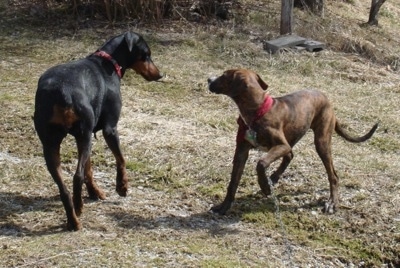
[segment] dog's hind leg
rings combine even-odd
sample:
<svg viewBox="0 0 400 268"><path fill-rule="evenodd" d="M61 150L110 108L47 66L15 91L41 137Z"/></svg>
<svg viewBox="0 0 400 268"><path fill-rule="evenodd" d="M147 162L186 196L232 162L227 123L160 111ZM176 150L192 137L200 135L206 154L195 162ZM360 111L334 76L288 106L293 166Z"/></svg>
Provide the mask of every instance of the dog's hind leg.
<svg viewBox="0 0 400 268"><path fill-rule="evenodd" d="M278 172L284 171L290 162L291 158L288 156L292 156L291 147L287 144L281 144L283 145L278 145L271 148L265 156L264 156L258 161L256 171L257 169L258 181L259 185L262 191L266 196L271 194L271 191L266 174L266 170L273 162L282 157L286 157L286 159L283 159L282 164L274 174L280 175Z"/></svg>
<svg viewBox="0 0 400 268"><path fill-rule="evenodd" d="M70 193L66 187L64 183L61 175L60 152L60 145L62 140L64 136L58 134L52 131L52 135L48 135L44 139L41 135L41 139L44 141L43 148L44 156L48 170L59 189L60 194L60 198L64 206L66 212L67 218L67 229L76 231L82 228L81 224L78 219L74 209L73 202Z"/></svg>
<svg viewBox="0 0 400 268"><path fill-rule="evenodd" d="M107 127L103 129L103 135L108 146L112 152L116 160L117 177L116 178L116 189L117 193L121 196L127 196L128 183L126 171L126 163L120 148L119 136L116 127Z"/></svg>
<svg viewBox="0 0 400 268"><path fill-rule="evenodd" d="M327 173L330 186L330 195L329 199L325 204L323 212L333 214L337 207L339 202L338 191L339 183L339 179L336 173L334 168L333 163L331 152L331 140L333 128L333 124L326 124L326 126L321 126L320 128L314 129L314 141L316 150L324 165Z"/></svg>
<svg viewBox="0 0 400 268"><path fill-rule="evenodd" d="M73 178L73 196L75 211L78 216L81 214L83 206L82 195L82 186L85 181L85 175L88 161L90 161L91 143L91 131L84 130L81 135L75 135L78 151L78 161L77 168L75 174Z"/></svg>

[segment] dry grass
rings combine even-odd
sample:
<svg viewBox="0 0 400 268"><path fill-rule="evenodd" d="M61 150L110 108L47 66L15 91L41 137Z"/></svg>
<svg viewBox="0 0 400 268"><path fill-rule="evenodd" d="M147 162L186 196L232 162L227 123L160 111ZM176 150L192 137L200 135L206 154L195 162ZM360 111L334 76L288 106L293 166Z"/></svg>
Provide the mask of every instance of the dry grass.
<svg viewBox="0 0 400 268"><path fill-rule="evenodd" d="M101 27L84 29L75 32L61 27L45 26L32 18L15 17L2 8L0 39L0 109L3 122L0 127L0 267L65 267L74 266L97 267L323 267L394 267L400 265L400 182L398 173L400 152L400 111L398 107L400 80L397 68L400 52L398 41L400 3L396 1L385 3L380 28L363 28L358 24L367 18L366 9L368 4L354 1L331 3L325 19L311 18L297 10L296 32L328 43L330 49L317 54L289 53L271 56L263 52L260 41L265 37L261 27L250 35L248 21L240 28L230 23L204 26L185 23L164 28L160 30L124 27L114 29ZM130 189L128 197L122 198L115 193L114 161L101 136L94 141L93 158L96 180L109 197L105 201L93 202L86 200L82 217L84 229L78 232L65 232L65 215L56 186L47 172L31 119L37 80L41 73L52 65L92 53L105 39L128 29L143 33L153 49L153 59L167 75L164 83L148 83L131 72L127 73L122 85L123 111L119 127L122 145L128 162ZM276 214L273 199L261 197L256 183L255 164L261 152L252 151L234 206L227 216L220 217L207 212L212 205L222 200L229 177L234 149L237 109L228 98L207 93L206 77L232 67L244 67L256 70L269 85L270 94L277 96L305 87L317 88L325 92L335 105L338 117L355 133L366 132L378 119L382 123L375 136L368 142L359 145L349 144L334 135L334 162L341 181L341 207L335 215L323 215L320 209L329 192L325 171L313 148L311 132L294 149L295 158L275 190L281 213ZM72 138L68 138L62 148L65 177L69 187L76 163L75 148ZM359 49L365 40L375 45L365 53Z"/></svg>

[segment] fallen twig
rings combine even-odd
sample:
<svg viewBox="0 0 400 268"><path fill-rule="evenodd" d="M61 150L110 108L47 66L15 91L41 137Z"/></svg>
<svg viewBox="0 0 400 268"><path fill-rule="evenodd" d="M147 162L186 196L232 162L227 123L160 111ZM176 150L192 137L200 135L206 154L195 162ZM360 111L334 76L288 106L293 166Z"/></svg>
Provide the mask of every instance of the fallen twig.
<svg viewBox="0 0 400 268"><path fill-rule="evenodd" d="M16 268L23 267L31 266L32 265L48 260L56 258L60 256L73 254L75 253L79 253L89 251L99 250L101 248L96 247L94 248L84 249L73 251L60 253L49 257L43 258L33 262L27 263L23 265L19 266L16 266Z"/></svg>

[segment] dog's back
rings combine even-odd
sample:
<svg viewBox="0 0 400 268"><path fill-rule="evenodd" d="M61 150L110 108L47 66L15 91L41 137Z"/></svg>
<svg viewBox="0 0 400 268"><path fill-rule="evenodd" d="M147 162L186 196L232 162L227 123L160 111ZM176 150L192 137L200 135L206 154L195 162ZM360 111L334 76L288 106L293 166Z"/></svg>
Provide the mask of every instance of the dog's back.
<svg viewBox="0 0 400 268"><path fill-rule="evenodd" d="M55 125L61 125L68 133L74 122L85 117L93 117L88 121L96 121L95 119L99 118L102 110L102 104L107 93L107 88L118 88L119 84L119 78L114 79L110 76L106 74L107 69L102 68L96 58L90 59L87 58L55 66L47 70L39 79L35 100L35 104L34 123L40 137L41 129L47 127L49 123ZM119 91L112 93L119 95ZM93 128L97 122L93 122Z"/></svg>
<svg viewBox="0 0 400 268"><path fill-rule="evenodd" d="M83 96L91 98L90 101L98 98L100 94L104 93L105 85L112 83L114 84L120 81L117 79L107 79L110 81L105 81L104 76L105 71L101 67L97 59L91 59L85 58L80 60L75 61L55 66L47 70L40 78L38 82L36 101L37 106L46 105L50 103L56 103L61 105L73 103L69 98L74 98L74 102Z"/></svg>

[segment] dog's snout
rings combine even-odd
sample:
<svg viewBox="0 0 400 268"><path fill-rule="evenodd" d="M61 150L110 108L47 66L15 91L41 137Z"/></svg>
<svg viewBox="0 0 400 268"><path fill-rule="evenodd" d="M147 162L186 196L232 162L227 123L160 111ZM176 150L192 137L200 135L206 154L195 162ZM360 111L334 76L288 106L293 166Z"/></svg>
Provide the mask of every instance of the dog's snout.
<svg viewBox="0 0 400 268"><path fill-rule="evenodd" d="M207 80L209 85L214 81L216 80L216 77L214 76L210 77L209 76L208 80Z"/></svg>
<svg viewBox="0 0 400 268"><path fill-rule="evenodd" d="M220 92L219 91L219 86L217 81L218 77L214 76L212 76L207 79L208 84L208 88L211 92L216 93Z"/></svg>
<svg viewBox="0 0 400 268"><path fill-rule="evenodd" d="M159 76L157 80L163 79L162 78L166 75L164 73L160 72L159 71Z"/></svg>

